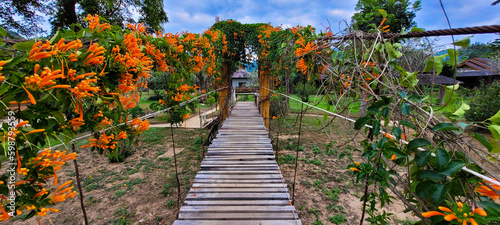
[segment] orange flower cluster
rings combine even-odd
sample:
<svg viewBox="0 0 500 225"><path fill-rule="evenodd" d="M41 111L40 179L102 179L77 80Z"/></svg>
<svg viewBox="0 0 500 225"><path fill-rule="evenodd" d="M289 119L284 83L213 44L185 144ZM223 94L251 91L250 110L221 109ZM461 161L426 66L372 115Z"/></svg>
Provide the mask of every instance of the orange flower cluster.
<svg viewBox="0 0 500 225"><path fill-rule="evenodd" d="M297 43L303 46L298 48L297 48L295 52L296 56L299 57L303 56L304 55L317 49L317 46L315 45L311 42L307 43L307 45L304 45L305 40L301 37L296 43Z"/></svg>
<svg viewBox="0 0 500 225"><path fill-rule="evenodd" d="M42 90L43 87L45 91L46 90L49 90L55 88L70 88L70 85L54 85L56 84L55 79L64 78L64 75L60 69L52 71L52 70L47 67L46 66L40 75L37 74L37 73L40 67L39 63L35 67L34 75L28 77L27 75L25 78L25 85L28 89L35 90ZM51 86L52 87L47 87L47 86Z"/></svg>
<svg viewBox="0 0 500 225"><path fill-rule="evenodd" d="M147 120L145 120L143 121L138 118L136 118L132 120L130 124L129 124L132 129L135 133L141 134L143 130L148 130L150 125Z"/></svg>
<svg viewBox="0 0 500 225"><path fill-rule="evenodd" d="M483 186L478 187L477 186L475 190L481 195L486 196L487 196L491 198L495 201L497 201L500 197L495 191L491 189L487 186L485 185L481 185ZM492 185L490 184L491 187L497 191L500 192L500 186L494 184ZM488 183L491 183L487 181L485 181Z"/></svg>
<svg viewBox="0 0 500 225"><path fill-rule="evenodd" d="M445 207L437 207L442 211L446 213L444 213L437 211L431 211L422 213L422 216L425 217L440 216L444 216L445 221L451 221L456 220L464 225L467 225L469 221L472 225L478 225L474 218L471 218L476 215L476 214L482 217L483 217L487 216L486 212L482 209L477 207L474 211L470 212L469 212L468 208L470 207L466 206L467 211L464 211L464 207L463 203L459 202L457 202L457 211L459 212L455 212L449 208Z"/></svg>
<svg viewBox="0 0 500 225"><path fill-rule="evenodd" d="M87 79L82 81L73 88L70 89L70 91L74 94L77 99L80 99L91 96L94 96L93 92L94 93L100 92L99 91L100 89L101 88L92 86L93 84L97 82L97 79L95 78L91 79Z"/></svg>
<svg viewBox="0 0 500 225"><path fill-rule="evenodd" d="M64 38L61 38L57 44L53 46L54 51L64 53L72 49L75 49L73 53L69 55L70 60L68 61L73 62L74 62L78 60L78 52L77 54L78 49L82 47L83 45L80 40L74 40L66 44Z"/></svg>
<svg viewBox="0 0 500 225"><path fill-rule="evenodd" d="M4 61L0 61L0 71L3 69L3 65L4 65L8 62ZM4 79L5 81L5 76L2 76L4 75L0 72L0 81L1 83Z"/></svg>
<svg viewBox="0 0 500 225"><path fill-rule="evenodd" d="M134 32L143 33L147 32L146 31L146 28L143 23L138 23L140 24L134 24L136 25L130 24L126 24L127 27Z"/></svg>
<svg viewBox="0 0 500 225"><path fill-rule="evenodd" d="M66 182L57 188L49 197L50 200L48 201L51 203L61 202L67 199L68 198L74 198L75 194L76 196L76 191L72 191L73 186L65 188L63 188L67 186L72 182L71 180ZM55 212L59 212L56 210L51 210L51 211Z"/></svg>
<svg viewBox="0 0 500 225"><path fill-rule="evenodd" d="M73 119L72 119L68 121L69 125L68 126L73 128L73 130L76 130L81 126L85 124L83 118L78 117Z"/></svg>
<svg viewBox="0 0 500 225"><path fill-rule="evenodd" d="M83 66L90 66L98 64L98 65L102 65L104 62L105 58L103 55L105 51L104 47L103 46L99 46L97 43L93 43L88 49L87 52L91 52L90 53L85 60Z"/></svg>
<svg viewBox="0 0 500 225"><path fill-rule="evenodd" d="M52 56L56 54L58 52L55 50L49 51L51 48L51 44L48 40L44 45L42 42L43 41L39 41L33 45L28 57L28 61L38 61L44 58L47 58ZM43 51L46 50L48 51Z"/></svg>
<svg viewBox="0 0 500 225"><path fill-rule="evenodd" d="M389 25L387 25L383 27L382 26L385 22L387 19L388 18L384 18L379 25L378 28L379 29L383 32L390 32Z"/></svg>
<svg viewBox="0 0 500 225"><path fill-rule="evenodd" d="M115 149L118 142L113 139L115 139L114 134L109 135L109 136L103 131L101 135L97 138L88 139L88 141L91 143L88 145L82 145L81 148L90 147L96 147L100 149L104 150L104 154L106 154L106 149L110 148L111 149Z"/></svg>
<svg viewBox="0 0 500 225"><path fill-rule="evenodd" d="M305 58L301 58L297 63L297 70L303 73L304 74L308 74L307 72L309 68L307 65L307 64L304 59Z"/></svg>
<svg viewBox="0 0 500 225"><path fill-rule="evenodd" d="M61 152L59 151L52 153L50 149L44 149L44 151L38 154L38 155L29 163L34 165L34 167L40 167L39 170L42 170L49 167L52 167L54 175L52 176L47 177L44 179L50 179L48 178L54 177L54 185L57 185L57 178L56 171L60 170L65 163L69 160L76 160L76 153L72 153L66 154L66 151Z"/></svg>
<svg viewBox="0 0 500 225"><path fill-rule="evenodd" d="M89 27L91 31L91 33L93 33L97 31L97 33L99 33L107 29L111 29L111 25L107 23L100 24L99 21L100 19L98 15L94 15L93 18L89 13L88 15L84 20L84 21L88 21Z"/></svg>

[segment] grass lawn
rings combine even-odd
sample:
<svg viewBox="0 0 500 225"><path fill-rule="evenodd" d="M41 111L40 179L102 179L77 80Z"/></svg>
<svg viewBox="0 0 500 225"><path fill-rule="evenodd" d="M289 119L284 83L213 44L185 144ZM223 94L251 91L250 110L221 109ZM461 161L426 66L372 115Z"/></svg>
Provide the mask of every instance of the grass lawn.
<svg viewBox="0 0 500 225"><path fill-rule="evenodd" d="M309 98L309 104L314 105L319 108L320 108L333 112L339 113L341 110L337 110L333 111L334 106L330 105L329 107L328 103L324 97L320 95L316 96L317 95L310 95ZM290 111L294 113L299 113L301 109L301 103L290 99ZM358 114L359 111L360 101L356 101L349 105L349 109L348 110L353 114ZM350 97L349 99L345 99L340 103L342 107L336 107L339 108L343 108L348 104L346 100L351 101L353 100ZM315 113L320 111L313 108L308 110L308 112ZM297 95L292 95L292 97L293 97L300 100L301 98ZM305 105L304 108L306 107Z"/></svg>

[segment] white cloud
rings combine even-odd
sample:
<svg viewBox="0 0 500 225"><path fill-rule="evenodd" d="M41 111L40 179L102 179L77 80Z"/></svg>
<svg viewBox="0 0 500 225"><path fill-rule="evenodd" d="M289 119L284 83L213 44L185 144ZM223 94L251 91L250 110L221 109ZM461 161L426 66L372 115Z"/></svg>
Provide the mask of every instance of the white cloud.
<svg viewBox="0 0 500 225"><path fill-rule="evenodd" d="M336 17L343 19L350 19L355 12L354 10L336 9L331 9L333 10L328 10L328 14L331 16Z"/></svg>

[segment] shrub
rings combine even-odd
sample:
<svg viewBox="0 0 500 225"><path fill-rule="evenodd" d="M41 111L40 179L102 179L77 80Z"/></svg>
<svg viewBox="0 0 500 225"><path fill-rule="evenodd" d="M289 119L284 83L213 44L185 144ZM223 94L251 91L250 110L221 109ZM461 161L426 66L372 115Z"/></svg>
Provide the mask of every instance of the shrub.
<svg viewBox="0 0 500 225"><path fill-rule="evenodd" d="M467 120L473 122L482 122L496 114L500 108L500 82L494 82L490 84L483 84L478 88L472 91L472 94L469 100L470 110L466 111L465 115L464 115Z"/></svg>

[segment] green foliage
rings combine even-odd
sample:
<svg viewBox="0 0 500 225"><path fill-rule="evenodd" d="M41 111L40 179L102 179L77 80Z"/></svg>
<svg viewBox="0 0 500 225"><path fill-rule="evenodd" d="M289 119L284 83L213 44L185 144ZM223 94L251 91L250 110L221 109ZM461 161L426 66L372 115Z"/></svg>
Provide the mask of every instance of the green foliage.
<svg viewBox="0 0 500 225"><path fill-rule="evenodd" d="M330 217L328 217L328 220L332 223L336 224L340 224L347 221L347 219L344 214L335 214L334 216Z"/></svg>
<svg viewBox="0 0 500 225"><path fill-rule="evenodd" d="M467 120L473 122L483 122L497 113L500 108L500 82L494 82L488 85L483 83L480 87L476 88L471 92L472 96L468 99L470 107L470 110L466 111L464 115Z"/></svg>
<svg viewBox="0 0 500 225"><path fill-rule="evenodd" d="M401 30L405 30L415 26L415 22L412 20L416 17L416 12L420 10L420 0L414 1L413 3L409 0L359 0L355 8L357 12L352 17L352 22L355 28L367 32L375 28L376 24L382 23L384 11L379 11L379 9L383 9L387 15L387 20L383 25L390 25L389 29L393 32L400 32Z"/></svg>
<svg viewBox="0 0 500 225"><path fill-rule="evenodd" d="M300 97L303 102L309 102L309 96L313 94L316 94L317 91L315 87L311 82L307 82L305 85L305 89L304 87L304 84L301 82L295 86L295 93Z"/></svg>

